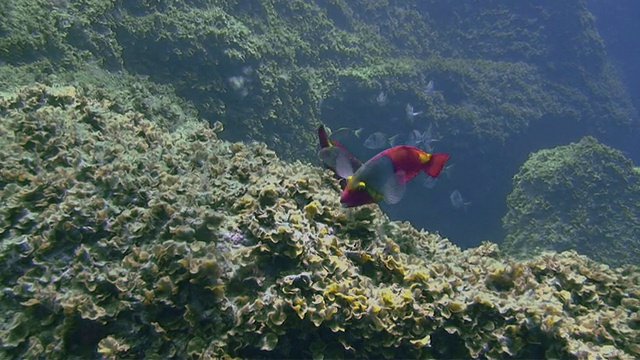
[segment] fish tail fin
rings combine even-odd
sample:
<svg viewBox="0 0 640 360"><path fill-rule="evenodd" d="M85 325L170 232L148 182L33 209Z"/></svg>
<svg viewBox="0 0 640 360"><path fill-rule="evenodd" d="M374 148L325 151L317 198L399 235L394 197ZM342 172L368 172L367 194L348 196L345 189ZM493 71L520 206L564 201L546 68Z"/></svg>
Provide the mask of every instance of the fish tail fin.
<svg viewBox="0 0 640 360"><path fill-rule="evenodd" d="M450 155L446 153L437 153L435 154L431 154L429 161L424 164L423 171L433 178L438 177Z"/></svg>
<svg viewBox="0 0 640 360"><path fill-rule="evenodd" d="M320 125L317 131L321 149L323 149L331 146L328 136L325 129L324 125Z"/></svg>

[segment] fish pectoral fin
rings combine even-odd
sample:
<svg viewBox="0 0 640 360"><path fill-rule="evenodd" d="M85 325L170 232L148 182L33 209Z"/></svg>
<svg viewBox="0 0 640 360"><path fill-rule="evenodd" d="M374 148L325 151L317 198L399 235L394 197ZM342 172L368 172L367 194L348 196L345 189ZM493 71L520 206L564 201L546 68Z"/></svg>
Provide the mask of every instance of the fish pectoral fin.
<svg viewBox="0 0 640 360"><path fill-rule="evenodd" d="M340 177L345 179L353 175L354 171L352 167L348 157L344 151L339 151L336 158L335 167L336 174Z"/></svg>
<svg viewBox="0 0 640 360"><path fill-rule="evenodd" d="M389 204L395 204L399 202L402 198L404 194L406 188L406 184L404 181L405 174L402 170L393 174L385 184L382 190L382 193L384 201Z"/></svg>
<svg viewBox="0 0 640 360"><path fill-rule="evenodd" d="M341 150L340 148L334 146L330 146L321 149L318 154L324 164L333 169L337 168L336 167L337 156L338 157Z"/></svg>

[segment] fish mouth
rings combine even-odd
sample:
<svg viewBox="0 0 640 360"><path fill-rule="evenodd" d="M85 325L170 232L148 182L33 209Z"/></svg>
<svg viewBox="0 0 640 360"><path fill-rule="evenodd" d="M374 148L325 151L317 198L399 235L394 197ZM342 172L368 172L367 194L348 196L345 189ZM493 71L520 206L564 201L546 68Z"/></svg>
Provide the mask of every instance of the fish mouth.
<svg viewBox="0 0 640 360"><path fill-rule="evenodd" d="M340 203L342 208L347 208L350 206L344 202L342 202Z"/></svg>

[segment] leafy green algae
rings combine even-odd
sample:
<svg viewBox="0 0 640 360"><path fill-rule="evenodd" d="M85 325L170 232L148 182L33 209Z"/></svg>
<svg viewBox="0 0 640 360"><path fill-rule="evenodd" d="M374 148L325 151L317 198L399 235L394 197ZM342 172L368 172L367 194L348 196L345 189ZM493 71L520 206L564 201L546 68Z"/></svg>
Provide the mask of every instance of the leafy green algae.
<svg viewBox="0 0 640 360"><path fill-rule="evenodd" d="M0 278L4 288L0 300L0 347L3 357L133 357L288 358L300 356L318 358L370 357L375 358L582 357L597 354L604 357L632 357L640 355L637 335L640 294L637 269L630 267L614 270L574 253L546 253L524 263L505 259L494 243L463 251L436 235L414 230L408 224L391 222L374 206L345 211L338 206L338 185L328 172L299 163L286 164L260 143L249 145L218 140L219 125L212 129L188 118L176 129L150 121L146 113L122 109L114 99L87 97L76 87L38 85L20 89L0 100L0 200Z"/></svg>
<svg viewBox="0 0 640 360"><path fill-rule="evenodd" d="M623 264L640 264L640 175L634 170L633 163L618 151L604 145L591 137L586 137L577 143L537 152L531 155L514 178L514 189L507 199L509 209L503 220L507 234L504 245L507 250L521 256L530 256L544 250L559 251L573 249L594 259L615 266Z"/></svg>

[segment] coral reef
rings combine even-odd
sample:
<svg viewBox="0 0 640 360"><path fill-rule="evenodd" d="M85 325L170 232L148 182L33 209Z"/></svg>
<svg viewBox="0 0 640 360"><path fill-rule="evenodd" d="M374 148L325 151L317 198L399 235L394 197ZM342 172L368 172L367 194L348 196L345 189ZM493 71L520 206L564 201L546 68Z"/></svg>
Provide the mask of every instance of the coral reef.
<svg viewBox="0 0 640 360"><path fill-rule="evenodd" d="M503 220L507 235L503 245L506 251L522 256L531 256L545 250L559 251L573 249L596 260L615 266L626 264L640 265L640 175L631 161L618 151L600 143L592 137L586 137L576 143L536 152L524 163L513 181L515 187L507 199L508 211Z"/></svg>
<svg viewBox="0 0 640 360"><path fill-rule="evenodd" d="M300 163L284 163L263 144L228 143L217 138L222 126L210 128L190 118L171 130L141 112L125 110L110 101L89 97L77 88L36 85L3 96L0 102L0 275L3 290L0 296L0 356L23 358L138 358L147 356L167 358L201 357L206 358L505 358L575 357L630 358L640 356L639 322L640 278L636 267L613 269L572 252L543 254L524 263L504 258L495 243L464 251L436 235L413 229L409 224L389 221L375 205L346 211L339 206L336 181L326 171Z"/></svg>

